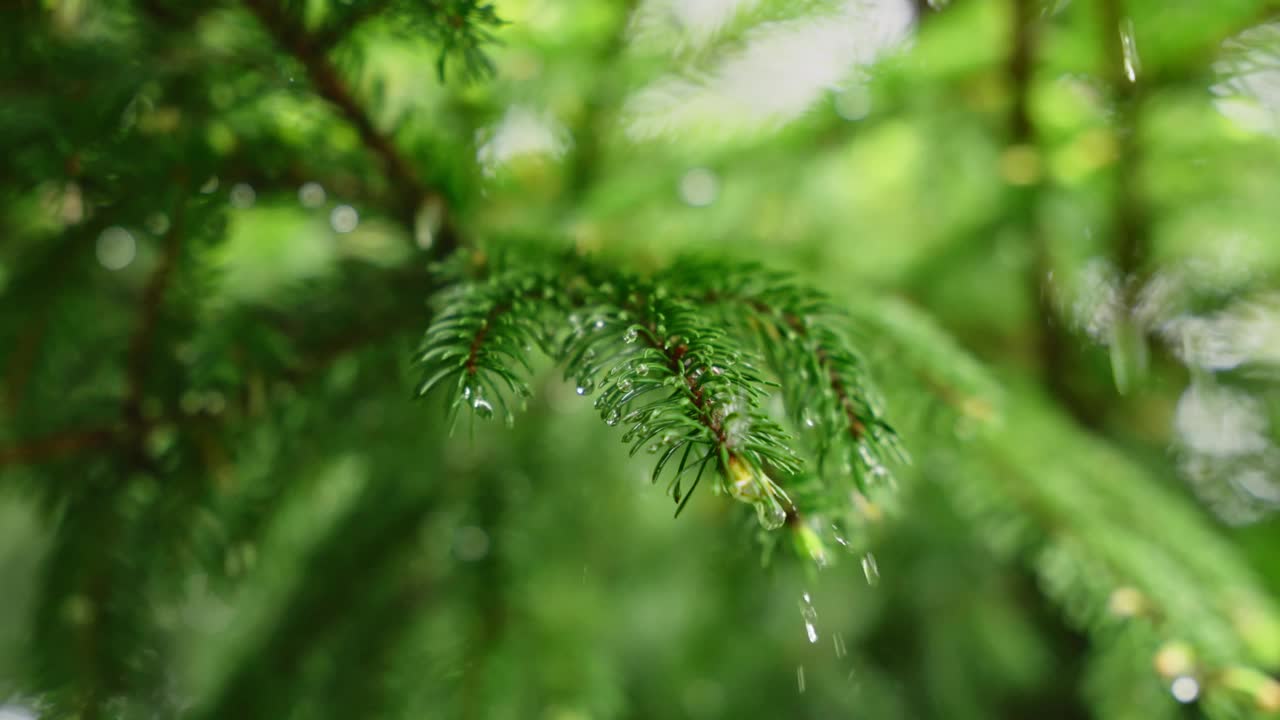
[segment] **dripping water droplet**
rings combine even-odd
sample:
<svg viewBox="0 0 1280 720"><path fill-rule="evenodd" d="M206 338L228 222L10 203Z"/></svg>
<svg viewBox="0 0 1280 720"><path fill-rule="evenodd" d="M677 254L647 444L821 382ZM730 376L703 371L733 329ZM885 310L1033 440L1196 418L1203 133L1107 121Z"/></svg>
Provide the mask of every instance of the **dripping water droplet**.
<svg viewBox="0 0 1280 720"><path fill-rule="evenodd" d="M847 654L847 648L842 633L837 632L832 635L836 658L844 658Z"/></svg>
<svg viewBox="0 0 1280 720"><path fill-rule="evenodd" d="M807 636L810 643L816 643L818 638L818 634L816 629L817 613L816 609L813 605L809 592L803 592L800 604L800 608Z"/></svg>
<svg viewBox="0 0 1280 720"><path fill-rule="evenodd" d="M755 503L758 519L762 527L766 530L775 530L780 528L785 524L786 518L786 511L771 497L765 497Z"/></svg>
<svg viewBox="0 0 1280 720"><path fill-rule="evenodd" d="M615 408L609 412L605 419L606 424L610 426L615 426L619 422L620 416L619 410Z"/></svg>
<svg viewBox="0 0 1280 720"><path fill-rule="evenodd" d="M869 552L863 556L861 563L863 571L868 585L875 586L879 583L880 575L876 559L873 553Z"/></svg>
<svg viewBox="0 0 1280 720"><path fill-rule="evenodd" d="M493 415L493 407L488 401L481 397L477 396L473 402L473 407L477 415L478 415L483 419L490 419Z"/></svg>
<svg viewBox="0 0 1280 720"><path fill-rule="evenodd" d="M804 669L803 665L798 665L796 670L797 678L798 692L803 695L806 687Z"/></svg>

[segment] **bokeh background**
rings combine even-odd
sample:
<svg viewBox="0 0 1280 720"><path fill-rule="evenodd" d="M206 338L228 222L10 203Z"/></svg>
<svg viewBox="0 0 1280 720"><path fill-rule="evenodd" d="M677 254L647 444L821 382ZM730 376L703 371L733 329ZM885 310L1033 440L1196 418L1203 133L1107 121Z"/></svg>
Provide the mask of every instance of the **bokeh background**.
<svg viewBox="0 0 1280 720"><path fill-rule="evenodd" d="M0 12L0 718L871 718L1248 718L1280 713L1280 386L1280 8L1270 1L1036 0L500 0L491 6L466 0L16 0ZM819 562L792 543L793 528L765 533L748 507L703 488L677 520L644 454L634 458L546 358L534 358L536 394L512 424L464 420L451 432L436 399L414 400L413 350L431 319L432 263L453 247L483 255L510 246L575 252L657 277L686 256L760 263L828 293L842 307L912 461L888 467L871 495L847 495L814 530L833 551Z"/></svg>

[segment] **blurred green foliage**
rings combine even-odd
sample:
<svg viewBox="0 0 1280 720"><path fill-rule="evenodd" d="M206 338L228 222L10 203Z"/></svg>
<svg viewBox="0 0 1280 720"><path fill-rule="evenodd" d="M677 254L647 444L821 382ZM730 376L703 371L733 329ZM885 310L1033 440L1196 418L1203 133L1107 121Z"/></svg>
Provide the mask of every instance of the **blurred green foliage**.
<svg viewBox="0 0 1280 720"><path fill-rule="evenodd" d="M0 652L0 718L778 718L1253 718L1280 714L1280 351L1280 8L1268 0L1167 3L1150 0L642 0L626 4L581 0L17 0L0 7ZM803 507L781 530L762 530L750 508L702 487L681 516L650 480L656 457L634 456L552 364L530 353L532 397L512 428L464 415L453 433L437 402L414 402L415 354L447 282L504 256L557 264L579 257L661 288L725 287L774 274L831 298L910 458L863 483L781 484ZM774 378L791 388L800 374L787 345L770 353ZM760 404L804 446L806 415ZM727 327L755 325L725 309L705 311Z"/></svg>

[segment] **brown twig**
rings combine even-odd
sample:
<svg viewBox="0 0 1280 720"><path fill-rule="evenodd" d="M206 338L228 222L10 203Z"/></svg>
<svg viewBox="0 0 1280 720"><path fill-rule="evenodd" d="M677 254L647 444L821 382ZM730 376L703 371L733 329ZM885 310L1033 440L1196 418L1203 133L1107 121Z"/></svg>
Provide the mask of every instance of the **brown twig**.
<svg viewBox="0 0 1280 720"><path fill-rule="evenodd" d="M36 464L72 456L85 451L103 448L113 442L117 435L115 430L103 427L84 430L59 432L28 440L9 447L0 447L0 468L22 465Z"/></svg>

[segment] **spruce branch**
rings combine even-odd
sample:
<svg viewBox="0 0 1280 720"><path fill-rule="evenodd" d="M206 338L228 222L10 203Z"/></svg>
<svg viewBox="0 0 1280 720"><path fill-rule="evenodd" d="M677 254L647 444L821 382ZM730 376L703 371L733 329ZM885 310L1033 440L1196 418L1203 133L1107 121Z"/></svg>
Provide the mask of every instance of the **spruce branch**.
<svg viewBox="0 0 1280 720"><path fill-rule="evenodd" d="M652 473L654 483L670 468L668 487L680 511L709 469L721 477L719 489L755 506L765 527L777 527L798 510L782 486L801 477L804 467L789 433L762 409L773 388L779 386L795 425L816 430L818 468L829 451L838 447L851 474L855 464L864 469L858 487L883 471L883 463L905 457L859 356L829 321L839 315L824 297L756 267L727 268L689 262L651 280L578 258L531 270L525 260L512 272L499 259L483 279L459 277L441 299L439 316L427 330L418 359L423 371L420 396L442 386L450 388L444 399L454 421L461 406L470 405L481 418L491 418L496 401L510 423L508 396L527 396L530 367L525 357L535 347L559 347L554 357L582 396L599 391L593 404L607 426L621 425L632 456L644 449L659 456ZM760 368L767 368L779 381L768 379Z"/></svg>
<svg viewBox="0 0 1280 720"><path fill-rule="evenodd" d="M715 279L705 295L707 301L720 307L727 320L737 319L757 346L783 390L783 398L792 423L814 439L820 468L834 451L855 476L859 489L865 491L874 479L886 473L887 463L907 461L906 453L893 427L886 420L884 404L862 357L846 339L840 327L849 325L849 318L821 293L797 285L786 276L750 263L709 272L714 265L688 265L689 275Z"/></svg>

